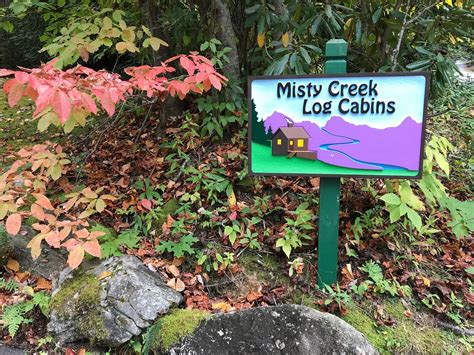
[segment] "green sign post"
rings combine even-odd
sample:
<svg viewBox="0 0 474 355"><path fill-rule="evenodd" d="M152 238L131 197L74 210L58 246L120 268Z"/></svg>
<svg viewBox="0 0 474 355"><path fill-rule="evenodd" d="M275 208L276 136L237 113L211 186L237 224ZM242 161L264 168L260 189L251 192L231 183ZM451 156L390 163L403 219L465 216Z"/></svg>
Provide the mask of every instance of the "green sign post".
<svg viewBox="0 0 474 355"><path fill-rule="evenodd" d="M324 283L330 285L337 281L338 240L340 184L340 178L326 177L320 178L320 201L319 224L318 253L318 285L321 289ZM327 42L325 52L326 56L325 71L326 74L333 74L346 73L346 62L345 58L347 54L347 42L341 39L335 39Z"/></svg>

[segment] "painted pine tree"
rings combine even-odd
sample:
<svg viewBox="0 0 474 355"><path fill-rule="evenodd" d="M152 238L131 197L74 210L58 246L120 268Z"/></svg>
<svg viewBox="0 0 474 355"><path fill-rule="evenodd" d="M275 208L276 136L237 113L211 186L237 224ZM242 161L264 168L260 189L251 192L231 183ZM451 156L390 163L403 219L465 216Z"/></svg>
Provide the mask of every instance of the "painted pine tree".
<svg viewBox="0 0 474 355"><path fill-rule="evenodd" d="M265 145L270 146L271 144L272 133L271 128L267 134L265 131L263 119L259 120L258 115L254 101L252 99L252 140L253 142Z"/></svg>

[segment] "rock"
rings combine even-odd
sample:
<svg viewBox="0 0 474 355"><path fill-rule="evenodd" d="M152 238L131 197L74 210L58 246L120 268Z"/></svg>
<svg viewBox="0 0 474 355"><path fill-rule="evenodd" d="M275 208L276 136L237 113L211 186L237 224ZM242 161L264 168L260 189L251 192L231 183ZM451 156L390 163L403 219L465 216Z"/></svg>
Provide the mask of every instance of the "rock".
<svg viewBox="0 0 474 355"><path fill-rule="evenodd" d="M3 267L7 262L8 258L11 253L11 243L10 238L4 228L0 224L0 267Z"/></svg>
<svg viewBox="0 0 474 355"><path fill-rule="evenodd" d="M21 349L9 347L0 343L0 355L24 355L27 353Z"/></svg>
<svg viewBox="0 0 474 355"><path fill-rule="evenodd" d="M291 305L257 308L230 314L217 314L202 323L193 334L185 337L177 344L168 349L168 354L277 354L299 354L303 355L326 354L377 354L377 352L360 332L339 318L328 313L319 312L305 306Z"/></svg>
<svg viewBox="0 0 474 355"><path fill-rule="evenodd" d="M61 346L79 341L88 341L92 344L109 347L119 346L131 339L133 335L138 335L156 319L159 315L167 313L170 308L182 302L182 296L164 283L159 274L151 271L136 257L128 255L123 255L119 257L114 257L100 263L85 264L80 270L72 273L70 269L65 269L54 283L51 305L50 321L47 329L54 335L57 342Z"/></svg>
<svg viewBox="0 0 474 355"><path fill-rule="evenodd" d="M28 271L35 275L41 276L47 279L51 279L58 275L65 267L67 259L62 250L49 248L45 242L42 246L42 253L36 260L32 260L31 251L27 246L30 241L36 234L31 228L25 226L26 231L26 235L17 235L10 238L12 249L11 257L18 261L22 270Z"/></svg>

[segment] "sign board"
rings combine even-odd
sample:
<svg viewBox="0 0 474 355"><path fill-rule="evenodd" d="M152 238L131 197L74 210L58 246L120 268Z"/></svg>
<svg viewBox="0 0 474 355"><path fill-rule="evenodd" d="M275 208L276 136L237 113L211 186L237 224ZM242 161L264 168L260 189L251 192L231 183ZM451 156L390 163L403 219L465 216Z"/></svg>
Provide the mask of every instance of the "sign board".
<svg viewBox="0 0 474 355"><path fill-rule="evenodd" d="M425 72L405 73L374 73L290 76L269 76L249 77L249 158L251 174L269 176L281 175L290 176L310 176L396 178L421 178L426 114L429 84L429 75Z"/></svg>

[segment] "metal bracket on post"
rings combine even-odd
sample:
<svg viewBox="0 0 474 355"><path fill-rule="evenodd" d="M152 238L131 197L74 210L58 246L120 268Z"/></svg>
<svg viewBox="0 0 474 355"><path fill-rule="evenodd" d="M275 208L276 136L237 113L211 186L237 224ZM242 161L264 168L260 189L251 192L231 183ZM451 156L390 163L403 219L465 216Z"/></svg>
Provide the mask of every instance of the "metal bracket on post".
<svg viewBox="0 0 474 355"><path fill-rule="evenodd" d="M319 288L323 288L324 284L330 285L336 283L337 279L338 247L339 221L339 210L340 182L340 178L320 178L320 196L319 227L318 250L318 284ZM326 58L325 67L325 74L331 74L346 73L347 42L341 39L335 39L327 41L325 51Z"/></svg>

